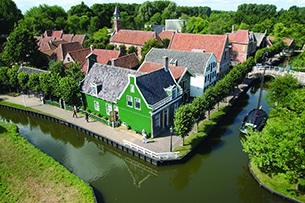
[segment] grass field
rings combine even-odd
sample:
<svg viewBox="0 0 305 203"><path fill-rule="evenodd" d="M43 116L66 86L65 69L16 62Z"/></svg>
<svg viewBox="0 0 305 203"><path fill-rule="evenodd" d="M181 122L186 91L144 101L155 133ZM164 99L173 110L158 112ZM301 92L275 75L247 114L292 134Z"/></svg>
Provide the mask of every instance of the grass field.
<svg viewBox="0 0 305 203"><path fill-rule="evenodd" d="M1 202L21 202L25 203L40 202L70 202L87 202L94 202L94 198L90 186L71 173L64 167L50 157L46 155L29 143L22 135L18 134L16 125L0 122L0 198Z"/></svg>

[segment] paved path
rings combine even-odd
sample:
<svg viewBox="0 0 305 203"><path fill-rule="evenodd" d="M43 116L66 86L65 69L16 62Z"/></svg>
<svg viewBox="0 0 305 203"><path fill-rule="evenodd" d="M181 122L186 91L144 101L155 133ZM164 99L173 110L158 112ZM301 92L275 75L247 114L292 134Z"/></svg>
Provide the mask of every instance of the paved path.
<svg viewBox="0 0 305 203"><path fill-rule="evenodd" d="M100 122L89 119L89 124L85 120L85 116L82 114L78 114L78 118L72 118L73 112L66 110L50 105L46 104L42 104L41 100L33 96L30 97L26 96L22 96L14 97L6 95L0 95L0 99L9 102L27 106L40 111L56 117L64 120L87 129L98 134L100 134L107 138L112 140L123 145L123 139L143 147L157 153L170 151L170 136L169 132L161 136L152 139L148 139L148 141L146 144L142 142L143 140L141 135L136 133L131 130L127 130L122 127L117 128L113 128L104 124ZM174 135L172 137L172 148L181 145L182 141L181 137Z"/></svg>

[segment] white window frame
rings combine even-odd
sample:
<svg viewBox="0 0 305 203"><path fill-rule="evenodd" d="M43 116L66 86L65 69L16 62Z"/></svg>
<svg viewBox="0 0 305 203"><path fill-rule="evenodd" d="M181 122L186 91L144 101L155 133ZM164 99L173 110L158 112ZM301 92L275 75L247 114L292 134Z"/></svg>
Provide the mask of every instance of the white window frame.
<svg viewBox="0 0 305 203"><path fill-rule="evenodd" d="M94 101L94 108L96 111L100 111L100 109L99 102L95 100Z"/></svg>
<svg viewBox="0 0 305 203"><path fill-rule="evenodd" d="M106 114L109 115L110 115L110 113L112 110L112 105L111 104L107 104L106 102L106 108L105 108L106 110Z"/></svg>
<svg viewBox="0 0 305 203"><path fill-rule="evenodd" d="M141 110L141 99L139 98L134 98L135 109L140 110ZM139 107L137 107L138 104Z"/></svg>
<svg viewBox="0 0 305 203"><path fill-rule="evenodd" d="M132 108L133 106L133 101L132 96L127 95L126 99L127 105L127 106ZM130 103L132 104L129 104Z"/></svg>
<svg viewBox="0 0 305 203"><path fill-rule="evenodd" d="M155 126L156 128L161 126L160 117L160 113L159 113L157 114L156 115L154 121L155 122Z"/></svg>
<svg viewBox="0 0 305 203"><path fill-rule="evenodd" d="M133 84L131 84L130 87L130 92L134 93L134 88L135 88Z"/></svg>

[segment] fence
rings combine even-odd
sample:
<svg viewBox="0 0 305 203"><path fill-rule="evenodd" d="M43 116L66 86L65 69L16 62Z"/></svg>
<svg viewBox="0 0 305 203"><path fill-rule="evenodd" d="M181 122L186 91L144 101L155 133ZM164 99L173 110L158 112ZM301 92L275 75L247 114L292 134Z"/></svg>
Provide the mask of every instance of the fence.
<svg viewBox="0 0 305 203"><path fill-rule="evenodd" d="M157 153L145 148L135 144L126 140L123 140L123 142L124 146L128 146L129 148L134 149L138 152L141 152L142 154L150 156L152 158L158 159L159 160L163 160L174 159L178 158L179 154L179 152L171 152Z"/></svg>

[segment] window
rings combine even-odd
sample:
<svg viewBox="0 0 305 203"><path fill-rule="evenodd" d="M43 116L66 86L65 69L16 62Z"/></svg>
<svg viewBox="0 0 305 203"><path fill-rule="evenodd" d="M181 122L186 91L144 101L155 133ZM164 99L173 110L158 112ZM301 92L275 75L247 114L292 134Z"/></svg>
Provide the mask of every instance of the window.
<svg viewBox="0 0 305 203"><path fill-rule="evenodd" d="M174 109L173 108L174 114L178 108L179 105L177 101L176 104L175 102L173 107Z"/></svg>
<svg viewBox="0 0 305 203"><path fill-rule="evenodd" d="M133 105L132 101L132 97L131 96L127 96L127 106L132 107Z"/></svg>
<svg viewBox="0 0 305 203"><path fill-rule="evenodd" d="M157 114L155 117L154 122L155 120L155 125L156 129L158 127L160 127L160 114Z"/></svg>
<svg viewBox="0 0 305 203"><path fill-rule="evenodd" d="M131 84L130 87L130 92L134 93L134 85Z"/></svg>
<svg viewBox="0 0 305 203"><path fill-rule="evenodd" d="M94 108L96 111L100 111L99 102L98 101L94 101Z"/></svg>
<svg viewBox="0 0 305 203"><path fill-rule="evenodd" d="M135 98L135 109L136 109L140 110L141 108L141 100L139 98Z"/></svg>
<svg viewBox="0 0 305 203"><path fill-rule="evenodd" d="M112 105L110 104L106 104L106 114L109 115L110 115L110 113L112 110Z"/></svg>
<svg viewBox="0 0 305 203"><path fill-rule="evenodd" d="M175 86L172 90L172 99L175 99L177 96L177 88Z"/></svg>

